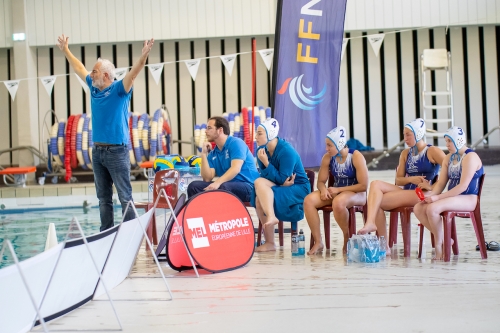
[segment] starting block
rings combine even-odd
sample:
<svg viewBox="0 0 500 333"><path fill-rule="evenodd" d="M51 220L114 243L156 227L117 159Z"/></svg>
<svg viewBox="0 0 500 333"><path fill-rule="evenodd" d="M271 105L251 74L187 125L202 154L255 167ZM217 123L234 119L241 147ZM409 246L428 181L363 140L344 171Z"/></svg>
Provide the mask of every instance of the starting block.
<svg viewBox="0 0 500 333"><path fill-rule="evenodd" d="M7 186L14 187L25 187L26 181L26 174L36 172L36 168L35 166L31 166L29 167L11 167L1 170L0 171L0 175L3 175L4 182ZM7 178L5 177L9 176L9 175L14 177L14 183L8 183Z"/></svg>

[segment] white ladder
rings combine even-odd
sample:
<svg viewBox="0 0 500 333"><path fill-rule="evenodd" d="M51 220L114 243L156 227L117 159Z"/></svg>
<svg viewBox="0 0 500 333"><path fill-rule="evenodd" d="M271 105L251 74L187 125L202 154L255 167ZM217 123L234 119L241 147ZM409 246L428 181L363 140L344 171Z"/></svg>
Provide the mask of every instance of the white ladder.
<svg viewBox="0 0 500 333"><path fill-rule="evenodd" d="M443 123L447 123L447 128L454 126L453 103L452 78L451 71L451 53L444 49L424 49L421 58L421 76L422 82L421 87L422 89L421 94L423 113L423 118L426 124ZM437 70L444 70L446 77L446 91L433 91L427 89L427 75ZM426 136L433 138L443 138L445 133L434 130L428 126ZM438 97L439 96L446 96L446 102L442 103L444 99L440 98L436 98L436 103L435 105L426 103L426 97ZM432 110L437 110L437 118L433 118ZM448 110L445 116L444 110ZM440 99L441 104L437 102Z"/></svg>

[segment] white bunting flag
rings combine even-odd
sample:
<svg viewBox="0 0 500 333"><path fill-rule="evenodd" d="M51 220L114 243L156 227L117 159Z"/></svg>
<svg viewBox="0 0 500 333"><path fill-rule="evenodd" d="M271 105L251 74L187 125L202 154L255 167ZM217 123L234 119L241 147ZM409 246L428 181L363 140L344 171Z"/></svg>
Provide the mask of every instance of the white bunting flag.
<svg viewBox="0 0 500 333"><path fill-rule="evenodd" d="M75 73L75 75L82 86L82 87L86 93L88 92L89 88L87 84Z"/></svg>
<svg viewBox="0 0 500 333"><path fill-rule="evenodd" d="M20 80L11 80L9 81L4 81L4 83L10 94L13 102L15 99L19 84Z"/></svg>
<svg viewBox="0 0 500 333"><path fill-rule="evenodd" d="M126 67L122 68L116 68L115 71L115 80L119 81L122 80L127 73L128 72L128 68Z"/></svg>
<svg viewBox="0 0 500 333"><path fill-rule="evenodd" d="M374 34L367 36L367 37L374 51L376 56L378 57L379 51L384 39L385 35L386 34Z"/></svg>
<svg viewBox="0 0 500 333"><path fill-rule="evenodd" d="M343 59L347 45L349 41L349 39L348 38L344 38L342 44L341 56L341 60L343 60Z"/></svg>
<svg viewBox="0 0 500 333"><path fill-rule="evenodd" d="M184 61L190 74L191 74L193 81L195 81L200 63L200 59L194 59L192 60L188 60Z"/></svg>
<svg viewBox="0 0 500 333"><path fill-rule="evenodd" d="M45 77L41 77L40 80L43 85L45 88L50 98L56 79L56 76L47 76Z"/></svg>
<svg viewBox="0 0 500 333"><path fill-rule="evenodd" d="M230 76L232 75L233 68L236 61L237 54L230 54L232 55L228 55L220 56L221 60L223 63Z"/></svg>
<svg viewBox="0 0 500 333"><path fill-rule="evenodd" d="M160 64L152 64L148 65L150 71L157 85L158 85L162 72L163 68L163 64L159 63Z"/></svg>
<svg viewBox="0 0 500 333"><path fill-rule="evenodd" d="M258 51L260 54L268 70L269 71L271 67L273 59L274 49L263 49L265 50L260 50Z"/></svg>

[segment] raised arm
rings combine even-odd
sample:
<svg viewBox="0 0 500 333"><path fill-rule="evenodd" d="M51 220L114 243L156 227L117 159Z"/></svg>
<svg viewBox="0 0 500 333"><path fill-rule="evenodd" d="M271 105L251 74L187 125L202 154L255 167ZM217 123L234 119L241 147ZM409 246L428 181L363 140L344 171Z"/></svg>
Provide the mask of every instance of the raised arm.
<svg viewBox="0 0 500 333"><path fill-rule="evenodd" d="M69 37L64 35L59 36L57 44L58 48L62 51L69 63L74 70L77 75L86 83L86 78L89 73L86 69L82 62L73 55L69 49L68 44Z"/></svg>
<svg viewBox="0 0 500 333"><path fill-rule="evenodd" d="M148 41L144 41L142 52L141 56L133 66L131 70L127 73L123 80L124 89L128 93L132 87L135 79L140 72L144 68L146 61L154 43L154 38Z"/></svg>

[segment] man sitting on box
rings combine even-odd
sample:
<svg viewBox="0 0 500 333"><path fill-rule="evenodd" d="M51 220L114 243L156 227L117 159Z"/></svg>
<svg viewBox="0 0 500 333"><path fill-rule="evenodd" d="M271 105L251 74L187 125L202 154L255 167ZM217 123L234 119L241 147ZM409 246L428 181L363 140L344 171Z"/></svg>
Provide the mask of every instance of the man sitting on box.
<svg viewBox="0 0 500 333"><path fill-rule="evenodd" d="M195 181L189 184L188 189L188 196L190 197L200 192L205 191L221 189L232 193L244 202L249 202L253 187L254 182L259 176L255 163L254 158L246 145L241 139L230 136L229 125L227 120L222 117L213 117L208 120L206 131L206 137L208 142L203 143L201 156L202 160L201 167L201 175L204 181ZM215 142L216 146L213 150L210 142ZM212 181L215 177L220 177L216 180Z"/></svg>

